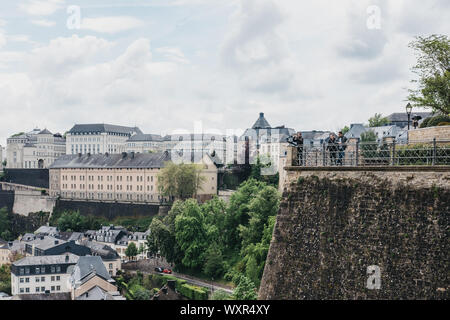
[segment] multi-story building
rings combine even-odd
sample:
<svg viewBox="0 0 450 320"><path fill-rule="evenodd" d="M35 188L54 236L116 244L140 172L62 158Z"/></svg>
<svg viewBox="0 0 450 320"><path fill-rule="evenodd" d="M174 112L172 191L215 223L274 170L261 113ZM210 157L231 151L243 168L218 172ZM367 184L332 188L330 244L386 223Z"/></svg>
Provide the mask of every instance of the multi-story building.
<svg viewBox="0 0 450 320"><path fill-rule="evenodd" d="M228 137L224 135L207 133L197 134L185 133L187 134L177 134L167 135L163 137L159 135L151 134L136 134L126 141L126 150L129 154L130 152L141 153L148 153L166 151L173 152L171 151L181 152L185 154L200 153L213 155L218 162L216 164L234 163L236 156L236 150L235 145L237 141L237 138L233 136Z"/></svg>
<svg viewBox="0 0 450 320"><path fill-rule="evenodd" d="M72 300L125 300L125 298L120 295L114 281L102 262L101 258L97 256L88 256L84 257L80 257L77 263L73 268L70 279L71 296Z"/></svg>
<svg viewBox="0 0 450 320"><path fill-rule="evenodd" d="M70 282L69 281L72 269L70 267L75 265L78 262L79 256L69 253L63 255L41 256L32 256L26 257L12 263L11 270L11 289L12 295L25 294L60 293L67 292L71 292Z"/></svg>
<svg viewBox="0 0 450 320"><path fill-rule="evenodd" d="M104 201L137 202L144 203L149 202L158 203L169 200L161 195L158 186L158 175L166 162L181 160L170 152L161 152L157 153L138 154L134 153L83 155L79 154L62 156L50 167L49 174L50 196L59 197L66 199L78 199ZM197 194L199 199L205 200L217 194L217 168L210 156L203 154L201 158L194 155L194 162L203 164L202 176L206 178Z"/></svg>
<svg viewBox="0 0 450 320"><path fill-rule="evenodd" d="M142 134L139 128L105 124L76 124L66 135L67 142L66 149L66 154L102 154L106 153L113 154L118 154L126 151L126 141L132 136L136 134Z"/></svg>
<svg viewBox="0 0 450 320"><path fill-rule="evenodd" d="M55 160L66 152L66 140L59 134L53 134L46 129L43 130L35 129L32 132L15 134L7 139L7 159L7 168L48 168Z"/></svg>
<svg viewBox="0 0 450 320"><path fill-rule="evenodd" d="M272 172L275 173L280 166L280 157L285 156L289 145L287 141L288 138L295 133L294 129L283 126L272 127L264 117L264 113L260 113L259 117L251 128L246 129L246 130L239 140L245 143L245 152L248 158L249 159L244 160L250 163L256 163L256 157L266 156L268 159L263 159L272 164L268 173Z"/></svg>

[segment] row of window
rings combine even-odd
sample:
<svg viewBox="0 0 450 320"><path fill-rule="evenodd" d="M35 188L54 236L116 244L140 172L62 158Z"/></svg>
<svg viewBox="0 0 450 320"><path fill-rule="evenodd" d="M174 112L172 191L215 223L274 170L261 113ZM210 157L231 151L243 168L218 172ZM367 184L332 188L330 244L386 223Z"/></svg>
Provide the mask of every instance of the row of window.
<svg viewBox="0 0 450 320"><path fill-rule="evenodd" d="M39 274L42 273L42 274L46 273L47 270L50 270L50 273L60 273L61 271L61 266L51 266L46 268L45 266L40 266L42 267L35 267L35 274ZM26 267L24 268L19 268L19 274L22 275L26 275L30 274L30 267Z"/></svg>
<svg viewBox="0 0 450 320"><path fill-rule="evenodd" d="M45 290L45 286L41 287L36 287L35 290L36 293L43 293L47 290ZM61 291L61 286L51 286L51 291L53 292L57 291ZM30 293L30 288L26 287L28 288L20 288L20 293Z"/></svg>
<svg viewBox="0 0 450 320"><path fill-rule="evenodd" d="M20 277L19 280L20 283L28 283L30 282L30 278L28 277ZM45 282L46 278L47 277L41 276L43 277L35 277L35 282ZM55 281L60 281L60 276L51 276L50 278L52 282Z"/></svg>
<svg viewBox="0 0 450 320"><path fill-rule="evenodd" d="M144 176L136 176L137 182L143 182L144 180ZM153 182L154 180L154 176L147 176L147 182ZM132 182L133 180L133 176L126 176L126 181L128 182ZM89 175L88 177L87 175L88 181L93 181L95 180L95 176L93 176ZM77 180L77 176L75 175L71 175L70 178L71 181L75 181ZM62 177L63 182L64 181L68 181L69 177L70 176L64 175ZM109 181L113 181L113 176L106 176L106 180ZM80 181L85 181L85 176L80 175L79 178ZM97 181L103 181L103 176L97 176ZM118 181L122 181L123 176L117 176L116 179Z"/></svg>
<svg viewBox="0 0 450 320"><path fill-rule="evenodd" d="M106 185L106 190L109 191L114 191L114 186L112 185ZM141 192L145 191L144 190L142 185L140 186L136 186L136 191ZM87 189L89 190L93 190L95 189L95 185L93 184L88 184ZM149 192L154 190L154 186L152 184L151 186L147 186L147 191ZM123 189L123 185L117 185L116 188L117 191L122 191ZM126 188L127 191L133 191L133 186L131 185L127 185ZM75 184L70 184L70 190L77 189L77 185ZM86 189L86 185L82 184L80 184L78 189L82 190ZM62 189L69 189L69 185L67 184L62 184ZM104 185L97 185L97 190L102 190L104 189Z"/></svg>

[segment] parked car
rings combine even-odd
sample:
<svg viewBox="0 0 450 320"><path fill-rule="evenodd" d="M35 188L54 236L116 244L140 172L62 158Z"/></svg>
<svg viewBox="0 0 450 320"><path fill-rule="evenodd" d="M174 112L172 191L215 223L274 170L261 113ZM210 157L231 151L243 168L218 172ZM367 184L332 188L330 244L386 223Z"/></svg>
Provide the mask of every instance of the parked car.
<svg viewBox="0 0 450 320"><path fill-rule="evenodd" d="M156 267L154 270L157 272L163 273L164 269L163 271L163 268L159 267Z"/></svg>
<svg viewBox="0 0 450 320"><path fill-rule="evenodd" d="M171 274L172 272L173 271L169 269L165 269L164 268L163 273Z"/></svg>

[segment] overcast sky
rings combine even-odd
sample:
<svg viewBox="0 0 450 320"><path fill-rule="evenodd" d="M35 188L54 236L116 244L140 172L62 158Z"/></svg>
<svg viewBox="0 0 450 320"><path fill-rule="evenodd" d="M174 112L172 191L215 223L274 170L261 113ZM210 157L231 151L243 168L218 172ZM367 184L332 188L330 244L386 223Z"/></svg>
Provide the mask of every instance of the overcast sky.
<svg viewBox="0 0 450 320"><path fill-rule="evenodd" d="M6 146L6 138L15 133L39 128L64 133L76 123L107 123L140 127L146 133L167 134L178 128L193 131L195 121L201 121L204 131L248 128L257 119L259 112L264 112L271 126L284 125L299 130L337 130L345 125L364 122L376 112L384 115L404 111L406 91L414 77L410 70L415 61L414 52L407 46L417 35L448 34L450 27L450 0L353 0L316 0L312 1L288 0L1 0L0 8L0 145ZM81 20L77 19L77 10L70 6L79 6Z"/></svg>

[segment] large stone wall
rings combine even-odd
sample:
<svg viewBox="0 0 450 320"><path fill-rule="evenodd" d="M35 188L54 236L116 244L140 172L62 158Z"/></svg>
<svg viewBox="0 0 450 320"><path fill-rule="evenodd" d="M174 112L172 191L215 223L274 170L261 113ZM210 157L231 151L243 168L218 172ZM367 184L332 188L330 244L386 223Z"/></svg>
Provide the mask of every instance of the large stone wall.
<svg viewBox="0 0 450 320"><path fill-rule="evenodd" d="M448 299L450 270L449 259L450 168L413 167L391 168L362 168L321 169L287 167L283 195L259 292L259 299ZM380 287L373 286L368 269L371 265L380 270Z"/></svg>
<svg viewBox="0 0 450 320"><path fill-rule="evenodd" d="M49 188L49 169L11 169L9 168L4 170L4 176L3 180L7 182L18 184L25 185L42 188Z"/></svg>
<svg viewBox="0 0 450 320"><path fill-rule="evenodd" d="M16 190L14 193L14 200L13 213L26 216L30 213L37 212L46 212L51 213L54 208L56 199L43 194L39 191L20 191Z"/></svg>
<svg viewBox="0 0 450 320"><path fill-rule="evenodd" d="M140 217L156 215L163 211L164 207L163 205L161 210L159 205L122 203L114 202L79 201L57 200L54 212L58 213L65 211L78 211L83 215L88 215L100 217L103 217L109 220L112 220L117 217Z"/></svg>
<svg viewBox="0 0 450 320"><path fill-rule="evenodd" d="M433 141L434 137L438 141L445 141L450 142L450 125L446 126L439 126L424 128L412 129L408 131L408 138L410 143L419 142L426 142Z"/></svg>

